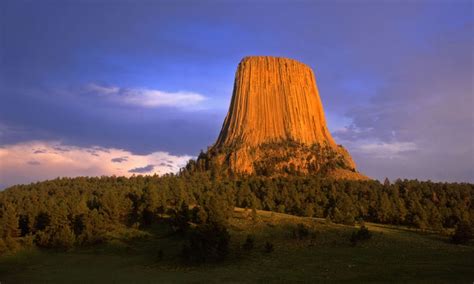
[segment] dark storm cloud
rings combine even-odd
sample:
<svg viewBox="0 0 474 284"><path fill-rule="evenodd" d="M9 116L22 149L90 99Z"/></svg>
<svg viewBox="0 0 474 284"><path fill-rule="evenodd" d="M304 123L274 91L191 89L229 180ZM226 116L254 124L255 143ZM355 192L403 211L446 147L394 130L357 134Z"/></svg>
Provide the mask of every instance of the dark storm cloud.
<svg viewBox="0 0 474 284"><path fill-rule="evenodd" d="M130 170L127 172L134 173L147 173L153 171L153 169L156 167L153 165L149 165L142 167L138 167Z"/></svg>

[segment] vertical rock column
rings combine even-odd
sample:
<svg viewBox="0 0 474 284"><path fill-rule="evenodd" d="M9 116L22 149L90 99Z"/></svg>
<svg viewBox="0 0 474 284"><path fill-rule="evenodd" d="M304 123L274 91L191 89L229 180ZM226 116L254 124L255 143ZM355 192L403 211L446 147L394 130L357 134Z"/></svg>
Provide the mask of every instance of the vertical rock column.
<svg viewBox="0 0 474 284"><path fill-rule="evenodd" d="M256 146L266 142L291 140L310 145L314 143L326 144L332 147L337 147L327 128L323 109L316 84L314 75L311 69L303 63L290 59L274 57L257 56L244 58L239 64L236 74L231 105L215 147L231 146L237 141L246 146Z"/></svg>
<svg viewBox="0 0 474 284"><path fill-rule="evenodd" d="M211 159L214 164L220 165L224 169L242 173L256 173L256 168L273 167L272 172L288 172L287 168L294 168L301 172L310 172L329 164L335 171L337 167L353 178L360 178L355 172L355 165L347 151L335 143L327 127L322 104L319 95L313 71L307 65L291 59L275 57L257 56L244 58L240 63L237 69L231 103L219 136L216 142L211 148L206 159ZM309 146L319 143L320 152ZM289 140L298 147L288 145ZM273 149L268 149L267 145L273 145Z"/></svg>

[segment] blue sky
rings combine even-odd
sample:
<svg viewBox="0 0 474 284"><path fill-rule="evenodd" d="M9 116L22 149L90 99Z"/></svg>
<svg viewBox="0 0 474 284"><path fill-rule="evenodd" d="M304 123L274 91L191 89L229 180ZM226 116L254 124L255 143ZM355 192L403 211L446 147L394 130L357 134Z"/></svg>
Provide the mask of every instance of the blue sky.
<svg viewBox="0 0 474 284"><path fill-rule="evenodd" d="M412 178L453 181L474 181L473 52L473 5L470 1L162 1L1 1L0 29L0 186L64 176L140 173L161 173L178 168L187 159L213 143L217 136L229 104L236 67L241 58L248 55L268 55L288 57L302 61L313 68L331 132L337 141L349 149L361 171L374 178ZM120 163L110 161L123 156L128 160Z"/></svg>

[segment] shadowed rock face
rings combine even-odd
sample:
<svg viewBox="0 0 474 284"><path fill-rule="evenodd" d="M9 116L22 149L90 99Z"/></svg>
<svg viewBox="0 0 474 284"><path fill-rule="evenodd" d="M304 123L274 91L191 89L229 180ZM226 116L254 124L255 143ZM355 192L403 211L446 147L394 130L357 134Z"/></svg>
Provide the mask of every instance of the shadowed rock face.
<svg viewBox="0 0 474 284"><path fill-rule="evenodd" d="M339 178L361 179L366 177L356 172L354 163L349 154L343 147L336 144L327 128L323 109L313 72L307 65L291 59L265 56L246 57L240 62L236 74L231 104L218 139L208 152L200 155L196 165L201 168L217 167L223 171L238 173L252 173L272 175L283 173L321 173Z"/></svg>

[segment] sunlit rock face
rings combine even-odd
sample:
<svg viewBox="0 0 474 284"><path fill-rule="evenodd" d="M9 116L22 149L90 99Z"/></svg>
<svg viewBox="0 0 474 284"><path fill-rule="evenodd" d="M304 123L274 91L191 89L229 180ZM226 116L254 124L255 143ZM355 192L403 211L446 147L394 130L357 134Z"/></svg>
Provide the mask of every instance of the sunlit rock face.
<svg viewBox="0 0 474 284"><path fill-rule="evenodd" d="M233 95L230 108L217 142L216 147L233 145L237 140L247 146L256 146L271 141L282 141L288 139L306 144L321 143L328 143L328 145L335 146L334 141L326 126L323 109L312 70L307 66L297 61L285 58L257 56L244 58L239 64L236 74Z"/></svg>
<svg viewBox="0 0 474 284"><path fill-rule="evenodd" d="M341 146L337 145L328 130L313 71L306 65L295 60L285 58L265 56L252 56L243 58L237 69L231 104L219 136L216 142L207 152L200 155L196 166L203 168L213 167L225 172L272 175L298 173L321 173L337 177L358 179L366 177L356 172L355 165L348 152Z"/></svg>

